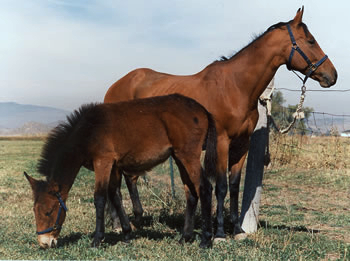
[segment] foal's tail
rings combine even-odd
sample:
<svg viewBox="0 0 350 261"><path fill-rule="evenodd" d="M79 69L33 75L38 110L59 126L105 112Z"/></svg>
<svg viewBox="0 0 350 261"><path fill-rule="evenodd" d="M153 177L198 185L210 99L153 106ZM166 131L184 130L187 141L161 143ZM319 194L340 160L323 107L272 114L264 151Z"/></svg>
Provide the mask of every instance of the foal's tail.
<svg viewBox="0 0 350 261"><path fill-rule="evenodd" d="M206 145L206 152L204 162L205 172L204 172L206 177L212 180L215 179L216 175L217 155L217 136L216 132L215 121L212 115L208 112L207 114L208 120L208 127Z"/></svg>

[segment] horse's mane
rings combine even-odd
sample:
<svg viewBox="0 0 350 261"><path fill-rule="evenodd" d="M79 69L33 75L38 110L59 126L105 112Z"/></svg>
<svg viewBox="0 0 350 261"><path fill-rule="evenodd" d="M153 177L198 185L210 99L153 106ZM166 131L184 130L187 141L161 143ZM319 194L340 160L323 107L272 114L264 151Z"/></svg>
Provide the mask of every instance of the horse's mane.
<svg viewBox="0 0 350 261"><path fill-rule="evenodd" d="M53 178L60 171L53 171L56 166L57 157L62 157L63 153L70 153L70 150L80 142L80 138L88 136L91 131L91 127L98 123L96 122L102 120L101 114L96 109L98 104L90 103L82 106L77 110L67 116L67 120L61 123L50 132L44 145L42 150L41 157L38 163L37 168L38 172L49 180ZM92 112L98 112L96 113L91 113ZM84 123L88 122L88 124Z"/></svg>
<svg viewBox="0 0 350 261"><path fill-rule="evenodd" d="M261 38L266 34L269 32L270 32L275 29L279 29L289 23L290 22L280 22L271 26L264 32L253 36L252 40L244 47L239 51L227 57L225 56L221 56L220 59L215 61L216 62L222 62L227 61L233 58L244 50L252 44ZM303 25L306 27L306 26L304 23Z"/></svg>

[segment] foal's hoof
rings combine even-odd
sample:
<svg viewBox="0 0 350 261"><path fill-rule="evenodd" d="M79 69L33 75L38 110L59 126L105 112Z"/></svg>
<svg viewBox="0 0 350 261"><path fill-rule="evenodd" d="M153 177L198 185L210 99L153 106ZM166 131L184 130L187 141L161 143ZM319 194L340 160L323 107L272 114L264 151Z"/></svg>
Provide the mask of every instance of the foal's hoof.
<svg viewBox="0 0 350 261"><path fill-rule="evenodd" d="M140 229L141 228L143 224L142 225L143 221L142 223L142 217L136 217L132 222L131 224L135 227L131 228L133 229L133 231L137 229Z"/></svg>
<svg viewBox="0 0 350 261"><path fill-rule="evenodd" d="M113 222L112 230L117 233L118 233L122 232L122 228L119 222Z"/></svg>
<svg viewBox="0 0 350 261"><path fill-rule="evenodd" d="M195 240L194 239L191 235L183 235L179 241L180 244L183 244L183 242L190 243L191 243Z"/></svg>
<svg viewBox="0 0 350 261"><path fill-rule="evenodd" d="M123 243L128 244L130 243L131 239L131 235L129 234L125 234L123 238Z"/></svg>

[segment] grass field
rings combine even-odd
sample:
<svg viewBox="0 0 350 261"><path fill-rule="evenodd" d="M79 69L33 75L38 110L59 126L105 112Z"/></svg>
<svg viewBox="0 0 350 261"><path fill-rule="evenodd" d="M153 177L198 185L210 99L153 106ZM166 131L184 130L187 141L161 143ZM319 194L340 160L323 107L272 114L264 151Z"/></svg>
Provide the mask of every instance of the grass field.
<svg viewBox="0 0 350 261"><path fill-rule="evenodd" d="M97 249L90 248L95 222L95 211L93 201L94 174L82 168L66 201L69 211L60 236L58 248L46 250L39 249L36 239L34 214L32 210L33 203L30 187L23 175L24 170L35 177L40 178L36 171L36 164L44 141L40 138L32 139L0 139L0 259L118 259L207 260L350 260L350 139L330 138L311 138L272 136L271 141L271 153L272 163L265 173L260 218L260 225L258 232L241 241L234 240L230 230L227 211L225 223L228 235L226 241L215 244L211 249L199 250L200 218L197 214L196 240L192 243L182 245L178 243L181 233L185 200L179 175L175 172L176 198L171 197L168 163L159 166L148 174L148 185L140 178L139 189L145 212L143 228L132 233L133 240L128 244L123 243L121 234L113 232L109 225L106 230L106 239L101 248ZM124 204L132 220L131 205L128 194L124 185L123 190ZM227 196L225 204L227 210L230 202Z"/></svg>

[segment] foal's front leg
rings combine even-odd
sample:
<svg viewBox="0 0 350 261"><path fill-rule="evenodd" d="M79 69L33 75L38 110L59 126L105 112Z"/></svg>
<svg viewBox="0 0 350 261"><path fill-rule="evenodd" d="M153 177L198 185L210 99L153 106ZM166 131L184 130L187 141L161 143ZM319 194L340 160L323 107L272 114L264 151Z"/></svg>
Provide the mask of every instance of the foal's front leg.
<svg viewBox="0 0 350 261"><path fill-rule="evenodd" d="M94 238L92 243L92 247L99 247L99 246L104 238L105 229L104 220L104 210L107 199L108 188L111 171L113 165L113 161L100 159L94 160L95 180L94 203L96 210L96 226Z"/></svg>

